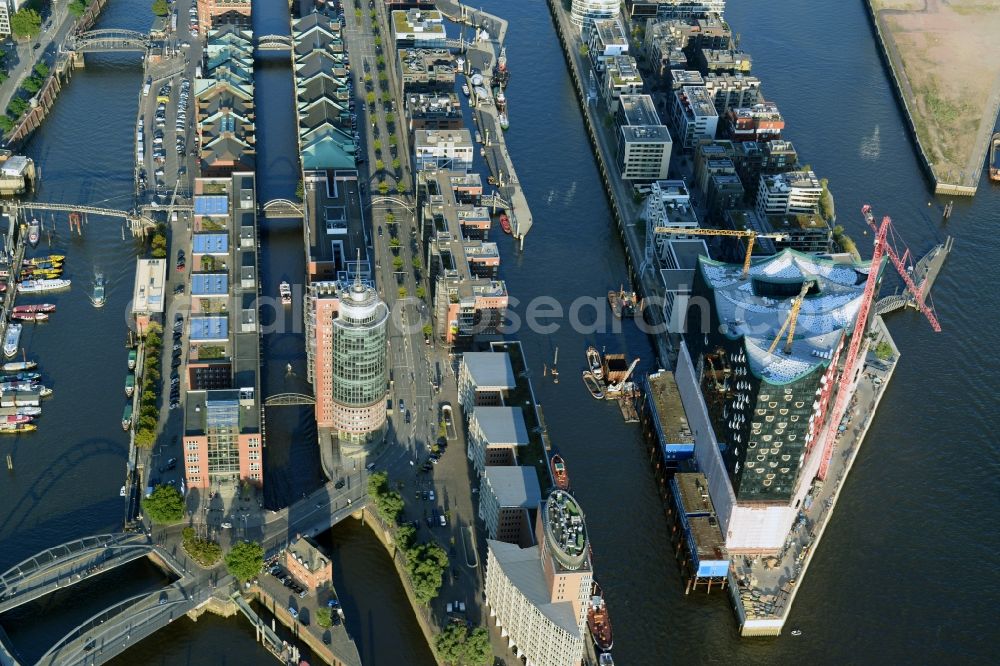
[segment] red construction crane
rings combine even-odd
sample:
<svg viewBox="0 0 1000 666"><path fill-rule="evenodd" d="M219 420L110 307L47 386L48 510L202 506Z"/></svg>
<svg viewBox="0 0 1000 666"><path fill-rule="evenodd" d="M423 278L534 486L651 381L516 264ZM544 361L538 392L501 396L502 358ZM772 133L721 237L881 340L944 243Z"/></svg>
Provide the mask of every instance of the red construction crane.
<svg viewBox="0 0 1000 666"><path fill-rule="evenodd" d="M875 232L875 240L871 264L862 300L837 388L837 393L833 407L829 412L818 443L823 443L822 456L817 476L821 481L826 479L839 426L853 394L850 390L859 351L864 337L873 300L883 253L888 256L916 301L917 306L930 322L935 332L940 332L941 327L934 313L925 303L921 290L914 284L904 261L909 252L904 252L904 259L900 259L896 251L886 240L891 226L891 219L887 216L883 217L880 225L876 227L870 205L865 204L862 209L867 225Z"/></svg>

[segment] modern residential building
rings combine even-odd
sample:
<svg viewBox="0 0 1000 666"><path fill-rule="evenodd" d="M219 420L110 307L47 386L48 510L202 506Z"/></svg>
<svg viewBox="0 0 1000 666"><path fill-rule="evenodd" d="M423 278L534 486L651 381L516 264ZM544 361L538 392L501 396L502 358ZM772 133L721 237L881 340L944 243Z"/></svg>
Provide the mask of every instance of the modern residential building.
<svg viewBox="0 0 1000 666"><path fill-rule="evenodd" d="M755 141L759 143L780 139L781 133L785 126L785 122L780 112L775 104L771 102L762 102L749 107L730 108L726 115L726 131L729 139L735 142Z"/></svg>
<svg viewBox="0 0 1000 666"><path fill-rule="evenodd" d="M651 97L647 95L624 95L619 97L619 105L616 116L619 125L617 159L622 178L626 180L650 181L668 177L672 141L669 130L662 124Z"/></svg>
<svg viewBox="0 0 1000 666"><path fill-rule="evenodd" d="M143 334L151 320L162 325L165 308L165 286L167 270L167 259L137 259L131 313L135 321L137 333Z"/></svg>
<svg viewBox="0 0 1000 666"><path fill-rule="evenodd" d="M619 100L622 95L639 95L643 93L643 80L635 60L632 56L625 54L614 56L608 56L604 58L604 72L602 90L602 95L609 113L617 114L619 106Z"/></svg>
<svg viewBox="0 0 1000 666"><path fill-rule="evenodd" d="M730 160L732 163L735 155L735 147L732 142L724 139L706 140L698 142L693 151L694 163L694 182L700 191L706 191L711 175L709 164L716 163L720 160Z"/></svg>
<svg viewBox="0 0 1000 666"><path fill-rule="evenodd" d="M197 0L198 20L201 31L207 33L211 28L226 24L249 28L251 24L251 0Z"/></svg>
<svg viewBox="0 0 1000 666"><path fill-rule="evenodd" d="M611 19L594 21L585 35L585 39L588 46L588 53L595 71L599 73L604 72L604 58L614 56L619 56L627 53L629 46L628 38L619 20L617 18Z"/></svg>
<svg viewBox="0 0 1000 666"><path fill-rule="evenodd" d="M730 160L720 160L720 165L717 172L712 174L706 193L709 219L713 225L720 225L727 211L740 207L745 198L745 191L739 177L735 174L735 170Z"/></svg>
<svg viewBox="0 0 1000 666"><path fill-rule="evenodd" d="M722 74L749 74L752 67L752 59L748 53L732 49L699 48L693 51L689 58L694 68L700 71L703 75L707 76L711 73Z"/></svg>
<svg viewBox="0 0 1000 666"><path fill-rule="evenodd" d="M404 109L406 125L410 131L421 130L457 130L463 128L462 106L455 92L420 92L412 91L405 94L404 99Z"/></svg>
<svg viewBox="0 0 1000 666"><path fill-rule="evenodd" d="M0 37L9 37L11 34L10 17L11 13L6 1L0 1Z"/></svg>
<svg viewBox="0 0 1000 666"><path fill-rule="evenodd" d="M813 214L817 212L823 189L819 180L813 171L792 171L773 175L761 175L757 191L757 212L763 218L772 215L799 214Z"/></svg>
<svg viewBox="0 0 1000 666"><path fill-rule="evenodd" d="M583 513L577 501L567 493L555 489L540 506L536 520L536 545L526 548L496 540L487 540L486 599L491 614L514 653L526 663L553 666L580 666L583 658L586 616L592 581L592 574L586 528Z"/></svg>
<svg viewBox="0 0 1000 666"><path fill-rule="evenodd" d="M443 15L436 9L410 9L406 10L392 10L391 15L394 37L397 45L411 47L445 47L447 39Z"/></svg>
<svg viewBox="0 0 1000 666"><path fill-rule="evenodd" d="M741 74L733 74L713 72L704 77L704 84L707 92L711 98L720 117L725 117L732 108L750 108L754 107L763 101L760 90L760 81L756 76Z"/></svg>
<svg viewBox="0 0 1000 666"><path fill-rule="evenodd" d="M234 484L245 481L258 486L263 483L262 434L260 426L260 403L257 251L255 182L253 173L235 173L227 178L195 178L193 201L192 238L188 262L190 269L190 310L187 317L187 351L181 371L184 396L184 459L187 488L207 488L212 484Z"/></svg>
<svg viewBox="0 0 1000 666"><path fill-rule="evenodd" d="M436 169L440 170L467 171L471 169L472 165L474 146L470 131L464 128L456 130L439 130L423 129L414 131L414 146L415 166L417 170Z"/></svg>
<svg viewBox="0 0 1000 666"><path fill-rule="evenodd" d="M477 406L468 418L467 439L468 443L467 456L481 476L488 466L511 466L518 465L519 454L518 450L529 443L522 407L494 406Z"/></svg>
<svg viewBox="0 0 1000 666"><path fill-rule="evenodd" d="M679 334L683 332L690 297L694 282L694 274L701 256L710 257L708 247L702 238L687 237L662 240L662 250L659 256L660 277L664 287L663 321L667 323L667 329L670 334Z"/></svg>
<svg viewBox="0 0 1000 666"><path fill-rule="evenodd" d="M517 387L510 358L506 352L490 352L466 352L462 354L457 383L459 404L463 407L464 414L467 419L478 406L501 406L509 403L509 394Z"/></svg>
<svg viewBox="0 0 1000 666"><path fill-rule="evenodd" d="M704 18L714 15L720 16L724 14L725 0L624 0L625 11L631 19L646 19L655 18L659 20Z"/></svg>
<svg viewBox="0 0 1000 666"><path fill-rule="evenodd" d="M290 543L283 553L283 563L288 572L294 579L305 587L309 593L314 593L332 584L333 571L331 561L309 537L299 537Z"/></svg>
<svg viewBox="0 0 1000 666"><path fill-rule="evenodd" d="M573 24L580 27L584 35L588 34L589 29L595 21L611 19L616 16L619 10L619 0L572 0L570 7L570 17Z"/></svg>
<svg viewBox="0 0 1000 666"><path fill-rule="evenodd" d="M650 192L646 198L641 218L646 221L647 235L647 244L653 244L647 248L647 253L653 252L662 262L669 241L681 238L695 238L689 235L658 233L654 231L659 227L665 227L699 229L700 225L686 182L682 180L661 180L650 183Z"/></svg>
<svg viewBox="0 0 1000 666"><path fill-rule="evenodd" d="M684 86L674 92L670 120L683 152L691 151L700 141L714 139L717 133L719 117L712 100L704 86Z"/></svg>
<svg viewBox="0 0 1000 666"><path fill-rule="evenodd" d="M438 92L444 94L453 92L458 69L455 55L447 49L439 48L406 48L396 50L399 71L404 94L408 95L412 92Z"/></svg>
<svg viewBox="0 0 1000 666"><path fill-rule="evenodd" d="M761 175L774 175L796 170L798 166L798 158L797 153L792 143L786 140L773 140L761 143L751 141L732 144L734 148L732 159L742 182L749 203L755 203Z"/></svg>
<svg viewBox="0 0 1000 666"><path fill-rule="evenodd" d="M530 515L540 506L541 494L534 466L487 466L484 470L480 482L479 508L478 515L485 523L487 538L528 547L534 544L529 529L526 535L524 528L526 524L530 526Z"/></svg>
<svg viewBox="0 0 1000 666"><path fill-rule="evenodd" d="M858 277L878 268L844 255L823 258L787 249L772 256L754 260L746 277L740 263L727 264L705 258L699 259L684 338L675 375L695 439L695 458L708 483L709 491L729 552L772 553L780 550L812 484L821 456L820 447L811 446L824 420L831 389L837 380L837 359L851 332L863 297L864 281ZM779 340L774 351L770 350L803 286L808 287L798 315L794 340Z"/></svg>
<svg viewBox="0 0 1000 666"><path fill-rule="evenodd" d="M767 233L782 233L783 237L774 241L775 248L789 248L808 253L826 253L831 250L832 232L828 222L815 212L808 214L783 214L769 215L763 218L763 226Z"/></svg>

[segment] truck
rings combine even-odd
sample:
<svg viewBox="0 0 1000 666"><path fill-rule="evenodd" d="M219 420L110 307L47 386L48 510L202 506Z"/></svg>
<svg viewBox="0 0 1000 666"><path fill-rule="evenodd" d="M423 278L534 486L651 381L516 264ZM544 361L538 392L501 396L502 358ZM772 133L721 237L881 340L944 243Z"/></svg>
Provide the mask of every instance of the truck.
<svg viewBox="0 0 1000 666"><path fill-rule="evenodd" d="M144 86L142 92L142 96L144 97L148 97L148 95L151 89L151 85L148 81Z"/></svg>

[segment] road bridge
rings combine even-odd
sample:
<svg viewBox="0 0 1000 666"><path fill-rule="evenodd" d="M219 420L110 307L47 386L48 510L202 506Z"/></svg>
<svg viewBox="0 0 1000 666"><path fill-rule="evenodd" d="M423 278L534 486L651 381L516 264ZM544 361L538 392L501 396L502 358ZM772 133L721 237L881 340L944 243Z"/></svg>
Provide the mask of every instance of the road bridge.
<svg viewBox="0 0 1000 666"><path fill-rule="evenodd" d="M83 538L53 547L34 555L11 568L0 576L0 614L46 595L55 590L65 588L149 554L152 549L152 545L145 533L115 533Z"/></svg>
<svg viewBox="0 0 1000 666"><path fill-rule="evenodd" d="M72 34L67 37L65 46L66 50L78 53L113 52L127 52L132 51L146 53L152 44L149 34L125 29L111 28L109 29L98 29Z"/></svg>
<svg viewBox="0 0 1000 666"><path fill-rule="evenodd" d="M33 201L10 201L6 206L17 211L30 211L73 212L91 215L118 218L126 221L133 234L137 236L144 234L146 230L156 227L156 222L141 209L130 211L83 205L74 205Z"/></svg>

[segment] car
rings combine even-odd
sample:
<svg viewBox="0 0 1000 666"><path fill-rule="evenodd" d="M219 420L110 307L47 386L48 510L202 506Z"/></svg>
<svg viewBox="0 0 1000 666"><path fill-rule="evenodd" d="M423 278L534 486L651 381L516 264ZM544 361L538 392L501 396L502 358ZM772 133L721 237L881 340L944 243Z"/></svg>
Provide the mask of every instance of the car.
<svg viewBox="0 0 1000 666"><path fill-rule="evenodd" d="M439 520L440 526L445 527L447 526L447 522L446 518L442 513L439 517Z"/></svg>
<svg viewBox="0 0 1000 666"><path fill-rule="evenodd" d="M411 415L409 411L407 410L404 415L404 420L405 424L410 424L411 422Z"/></svg>
<svg viewBox="0 0 1000 666"><path fill-rule="evenodd" d="M335 608L340 606L339 600L337 599L330 599L327 603L328 608Z"/></svg>
<svg viewBox="0 0 1000 666"><path fill-rule="evenodd" d="M184 41L180 43L180 46L183 48L188 48L191 46L190 42Z"/></svg>
<svg viewBox="0 0 1000 666"><path fill-rule="evenodd" d="M171 401L169 405L169 409L173 410L174 409L180 408L180 402L178 401Z"/></svg>
<svg viewBox="0 0 1000 666"><path fill-rule="evenodd" d="M383 236L383 230L382 226L379 226L378 229L378 236L381 237Z"/></svg>
<svg viewBox="0 0 1000 666"><path fill-rule="evenodd" d="M289 577L290 578L287 578L282 581L284 586L290 588L295 584L293 580Z"/></svg>
<svg viewBox="0 0 1000 666"><path fill-rule="evenodd" d="M181 362L180 358L178 357L174 357L171 362L171 366L172 368L176 368L180 366Z"/></svg>
<svg viewBox="0 0 1000 666"><path fill-rule="evenodd" d="M342 478L337 481L335 485L335 489L342 489L345 485L345 480Z"/></svg>
<svg viewBox="0 0 1000 666"><path fill-rule="evenodd" d="M176 285L173 291L174 294L182 294L184 293L186 288L184 283L183 283Z"/></svg>
<svg viewBox="0 0 1000 666"><path fill-rule="evenodd" d="M375 464L376 463L372 462L366 465L365 469L370 472L374 470L375 468Z"/></svg>
<svg viewBox="0 0 1000 666"><path fill-rule="evenodd" d="M307 596L307 591L303 589L298 593L299 598L305 598L306 594Z"/></svg>
<svg viewBox="0 0 1000 666"><path fill-rule="evenodd" d="M436 498L434 490L433 489L429 491L429 500L431 501L435 501L435 497Z"/></svg>
<svg viewBox="0 0 1000 666"><path fill-rule="evenodd" d="M425 491L422 492L422 497L425 501L429 499L429 492L425 490Z"/></svg>
<svg viewBox="0 0 1000 666"><path fill-rule="evenodd" d="M290 606L288 608L289 613L292 617L293 619L297 619L298 617L298 612L294 607Z"/></svg>
<svg viewBox="0 0 1000 666"><path fill-rule="evenodd" d="M184 270L186 265L183 259L178 259L176 266L176 270L178 271L182 271Z"/></svg>
<svg viewBox="0 0 1000 666"><path fill-rule="evenodd" d="M33 50L38 50L41 46L41 44L39 43L35 43L33 46Z"/></svg>

